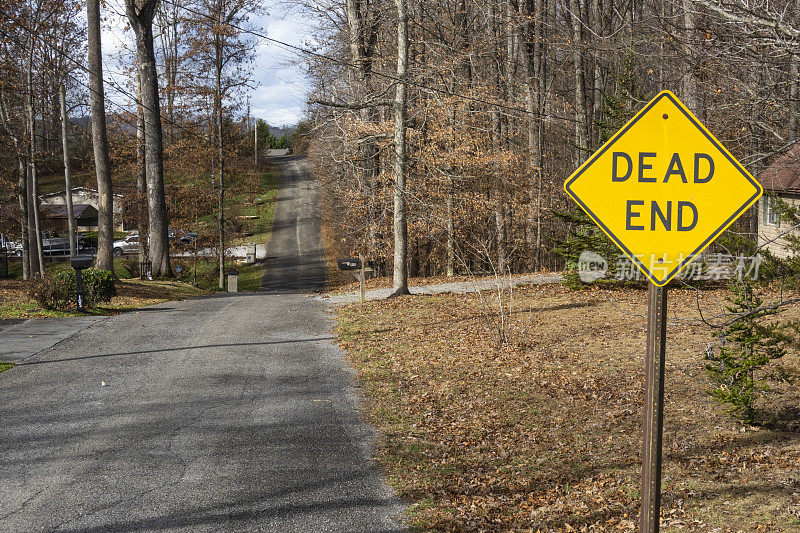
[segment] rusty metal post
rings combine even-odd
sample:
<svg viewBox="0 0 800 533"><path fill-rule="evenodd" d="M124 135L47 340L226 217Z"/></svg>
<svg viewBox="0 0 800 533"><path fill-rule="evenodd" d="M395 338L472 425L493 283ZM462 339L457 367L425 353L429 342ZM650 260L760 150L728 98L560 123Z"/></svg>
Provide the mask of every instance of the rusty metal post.
<svg viewBox="0 0 800 533"><path fill-rule="evenodd" d="M642 471L640 529L640 533L658 533L660 525L662 450L664 391L664 376L666 335L667 289L650 283L648 291L648 314L646 360L646 380L644 438L642 460Z"/></svg>

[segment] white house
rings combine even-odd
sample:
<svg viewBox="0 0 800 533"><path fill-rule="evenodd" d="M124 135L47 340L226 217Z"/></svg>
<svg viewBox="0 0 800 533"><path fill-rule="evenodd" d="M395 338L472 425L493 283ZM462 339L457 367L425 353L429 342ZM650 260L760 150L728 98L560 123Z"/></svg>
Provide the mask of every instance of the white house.
<svg viewBox="0 0 800 533"><path fill-rule="evenodd" d="M778 257L785 257L790 254L783 237L789 230L784 220L783 224L774 207L774 200L767 196L771 192L790 206L795 207L800 205L800 141L778 158L758 176L758 180L765 189L765 195L759 201L758 242Z"/></svg>

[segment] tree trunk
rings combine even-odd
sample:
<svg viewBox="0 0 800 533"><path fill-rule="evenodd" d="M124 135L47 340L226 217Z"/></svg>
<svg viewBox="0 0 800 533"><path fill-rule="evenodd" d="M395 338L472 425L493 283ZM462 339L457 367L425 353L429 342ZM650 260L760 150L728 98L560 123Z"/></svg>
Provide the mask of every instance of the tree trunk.
<svg viewBox="0 0 800 533"><path fill-rule="evenodd" d="M683 7L684 29L684 53L686 56L686 73L682 78L682 99L691 112L697 115L702 121L702 114L699 107L697 75L694 63L692 59L695 26L694 15L691 11L693 7L693 2L689 0L682 0Z"/></svg>
<svg viewBox="0 0 800 533"><path fill-rule="evenodd" d="M62 84L59 91L61 113L63 156L64 161L65 189L65 202L67 213L67 217L69 237L70 255L73 258L77 253L74 213L73 207L72 196L71 171L69 157L68 126L65 88Z"/></svg>
<svg viewBox="0 0 800 533"><path fill-rule="evenodd" d="M215 46L216 50L215 65L215 86L214 103L216 111L217 164L219 176L218 217L219 239L219 252L218 257L219 279L218 287L223 290L225 286L225 227L224 204L225 181L224 183L223 128L222 91L221 86L222 66L222 53L221 44L218 39Z"/></svg>
<svg viewBox="0 0 800 533"><path fill-rule="evenodd" d="M99 196L98 215L98 242L96 264L97 268L113 272L113 189L108 151L102 69L102 63L99 0L87 0L87 24L92 134L96 176Z"/></svg>
<svg viewBox="0 0 800 533"><path fill-rule="evenodd" d="M455 246L454 223L454 204L455 182L454 174L455 170L452 164L448 170L446 206L446 233L447 237L446 246L446 273L447 277L453 277L455 274ZM455 107L451 110L450 117L450 146L451 150L455 150L455 130L456 112ZM451 92L454 92L453 88L455 84L454 82L451 87Z"/></svg>
<svg viewBox="0 0 800 533"><path fill-rule="evenodd" d="M572 34L574 80L575 132L575 139L577 150L577 163L581 163L586 155L587 143L586 124L587 120L584 64L582 50L582 28L580 0L569 0L571 15L570 15Z"/></svg>
<svg viewBox="0 0 800 533"><path fill-rule="evenodd" d="M23 157L18 157L18 170L19 174L18 181L18 199L20 210L20 226L22 245L22 257L23 279L28 281L31 277L31 271L29 231L28 221L29 211L27 179L27 164Z"/></svg>
<svg viewBox="0 0 800 533"><path fill-rule="evenodd" d="M541 116L544 111L544 101L546 93L546 73L545 46L546 40L544 19L547 12L547 0L527 0L524 5L522 33L524 45L524 54L523 63L527 88L526 97L526 109L529 113L527 130L529 182L528 188L529 203L526 238L529 255L529 266L534 270L541 269L542 197L543 133L544 125Z"/></svg>
<svg viewBox="0 0 800 533"><path fill-rule="evenodd" d="M36 202L34 202L33 187L29 163L26 156L26 179L27 215L28 238L30 273L31 277L38 276L40 271L39 252L35 228L34 210L38 207Z"/></svg>
<svg viewBox="0 0 800 533"><path fill-rule="evenodd" d="M152 264L152 275L157 278L172 277L173 273L170 265L168 232L169 226L163 178L163 137L152 27L154 12L158 0L146 0L139 9L134 0L125 0L127 16L136 35L137 59L142 87L142 101L145 119L145 146L149 225L149 258Z"/></svg>
<svg viewBox="0 0 800 533"><path fill-rule="evenodd" d="M144 109L142 103L142 86L141 79L138 72L137 73L137 166L136 205L137 213L137 228L139 247L138 257L140 266L148 259L148 218L147 213L148 209L147 194L146 161L146 141ZM140 275L144 274L143 270Z"/></svg>
<svg viewBox="0 0 800 533"><path fill-rule="evenodd" d="M356 72L359 88L365 101L372 95L372 57L377 36L374 24L368 24L368 14L362 10L362 3L357 0L347 0L345 5L347 17L351 62L357 66ZM369 196L368 205L366 234L368 244L367 257L373 257L377 251L377 230L380 223L377 207L377 187L380 170L380 152L373 141L367 140L361 144L362 164L361 173L363 182L367 187ZM361 120L365 123L378 123L378 118L374 109L367 107L360 111Z"/></svg>
<svg viewBox="0 0 800 533"><path fill-rule="evenodd" d="M497 265L497 271L502 274L506 267L506 240L503 198L504 180L497 163L503 143L502 120L500 110L497 106L493 106L491 113L492 126L491 149L494 161L492 164L494 177L491 194L494 201L494 207ZM497 21L498 15L490 3L488 16L490 25L489 32L492 40L493 54L491 61L494 82L500 101L505 98L505 84L502 78L501 66L500 37Z"/></svg>
<svg viewBox="0 0 800 533"><path fill-rule="evenodd" d="M790 61L789 75L790 79L790 97L789 102L790 108L788 111L789 116L788 133L788 139L790 143L798 140L798 100L800 97L800 65L798 64L800 60L796 54L790 54Z"/></svg>
<svg viewBox="0 0 800 533"><path fill-rule="evenodd" d="M394 103L394 126L395 176L393 192L394 208L393 224L394 228L394 251L393 296L409 294L408 281L407 246L408 238L405 188L406 190L406 113L407 109L406 80L408 65L408 17L406 9L406 0L395 0L398 18L397 24L398 42L397 75L398 79Z"/></svg>
<svg viewBox="0 0 800 533"><path fill-rule="evenodd" d="M30 183L29 198L29 211L33 210L33 240L35 244L35 251L37 259L35 271L43 278L45 274L45 268L42 241L38 192L37 162L36 157L37 152L36 143L36 125L34 105L34 95L32 69L33 65L35 40L32 35L30 45L27 72L27 96L26 103L29 134L29 151L28 158Z"/></svg>

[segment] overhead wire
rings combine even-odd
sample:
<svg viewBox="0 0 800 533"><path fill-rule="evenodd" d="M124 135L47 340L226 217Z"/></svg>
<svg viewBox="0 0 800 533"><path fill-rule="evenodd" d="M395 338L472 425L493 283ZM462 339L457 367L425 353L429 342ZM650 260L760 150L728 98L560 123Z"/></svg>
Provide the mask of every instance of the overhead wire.
<svg viewBox="0 0 800 533"><path fill-rule="evenodd" d="M126 89L115 82L109 81L108 77L103 77L103 84L109 86L118 92L129 98L134 104L142 106L144 109L151 110L142 101ZM43 40L42 42L79 69L91 75L89 68L79 61L77 61L55 44ZM162 115L162 120L170 125L178 128L188 135L203 142L207 142L207 139L188 129L181 124ZM35 32L22 23L17 19L10 17L0 9L0 16L12 21L19 27L30 35L34 35ZM70 73L65 74L91 92L91 88L87 81L80 80L75 76ZM120 109L126 113L130 113L130 109L116 102L112 99L105 99L112 105ZM6 32L2 26L0 26L0 36L9 39L14 38ZM133 121L125 121L129 124L133 124Z"/></svg>
<svg viewBox="0 0 800 533"><path fill-rule="evenodd" d="M581 122L576 119L547 113L542 113L515 106L511 106L498 101L492 101L473 96L455 92L444 88L431 86L389 73L373 70L370 74L400 83L404 83L422 89L461 99L507 110L527 115L531 115L546 119L554 119L572 123ZM291 50L296 53L313 57L347 67L357 69L358 65L354 63L286 42L250 28L246 28L232 23L219 21L207 14L196 10L171 0L162 0L162 2L170 4L191 14L205 18L212 22L224 25L230 28L276 44Z"/></svg>
<svg viewBox="0 0 800 533"><path fill-rule="evenodd" d="M402 82L421 89L456 98L506 110L525 115L530 115L545 119L553 119L573 123L580 122L576 119L548 113L542 113L519 107L456 92L440 87L430 86L412 79L403 78L389 73L373 70L371 74L398 83ZM235 30L281 46L298 54L312 57L350 68L359 68L354 63L271 37L264 33L250 28L246 28L229 22L220 22L226 26ZM118 84L103 78L104 83L131 100L135 105L140 105L149 110L140 99ZM90 74L89 68L66 53L58 46L43 40L42 42L47 45L78 68ZM212 22L221 23L211 16L171 0L161 0L194 15L207 19ZM0 15L31 35L35 33L23 23L17 19L0 10ZM206 141L206 139L187 129L182 125L165 117L161 117L165 122L196 138ZM126 112L131 112L126 107L110 99L110 103ZM13 38L1 28L0 35L6 38ZM78 83L90 89L86 83L72 76Z"/></svg>

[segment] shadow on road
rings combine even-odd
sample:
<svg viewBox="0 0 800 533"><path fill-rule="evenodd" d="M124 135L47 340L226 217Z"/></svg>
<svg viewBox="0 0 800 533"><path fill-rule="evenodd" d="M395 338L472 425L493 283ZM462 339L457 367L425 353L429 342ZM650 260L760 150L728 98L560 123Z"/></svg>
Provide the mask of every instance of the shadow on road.
<svg viewBox="0 0 800 533"><path fill-rule="evenodd" d="M262 346L282 344L291 344L320 341L328 341L335 340L337 337L319 337L307 339L274 341L247 343L233 343L206 345L166 348L151 350L140 350L132 352L126 352L106 354L99 354L50 360L36 361L19 363L17 366L27 366L82 360L133 355L139 355L152 353L171 352L191 350L209 349L231 347L258 346Z"/></svg>

